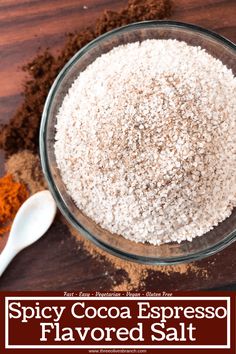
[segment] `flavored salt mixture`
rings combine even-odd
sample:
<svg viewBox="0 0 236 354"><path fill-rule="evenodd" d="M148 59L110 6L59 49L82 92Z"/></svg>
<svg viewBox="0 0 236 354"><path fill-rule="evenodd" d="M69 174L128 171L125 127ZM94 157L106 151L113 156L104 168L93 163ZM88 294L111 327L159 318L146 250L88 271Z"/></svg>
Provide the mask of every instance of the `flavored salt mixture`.
<svg viewBox="0 0 236 354"><path fill-rule="evenodd" d="M63 102L57 117L55 151L57 162L61 175L69 193L78 207L95 222L112 233L118 234L135 242L147 242L156 245L173 241L179 242L203 235L230 215L236 204L236 128L235 123L236 107L235 103L236 87L236 80L230 69L199 47L190 46L183 42L172 40L156 40L152 39L120 46L98 58L81 73L72 85Z"/></svg>

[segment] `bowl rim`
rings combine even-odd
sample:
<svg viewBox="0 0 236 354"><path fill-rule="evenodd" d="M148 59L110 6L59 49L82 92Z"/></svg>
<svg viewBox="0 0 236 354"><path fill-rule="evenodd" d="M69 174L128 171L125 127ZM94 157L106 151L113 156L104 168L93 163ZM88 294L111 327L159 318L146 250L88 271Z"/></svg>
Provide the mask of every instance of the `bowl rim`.
<svg viewBox="0 0 236 354"><path fill-rule="evenodd" d="M59 86L61 82L73 64L98 43L106 39L134 29L158 27L163 27L182 29L202 34L215 40L232 50L236 52L236 44L215 32L193 24L169 20L152 20L150 21L145 21L132 23L112 30L101 35L93 40L83 47L76 53L72 57L63 67L55 79L50 89L44 105L40 127L39 140L40 159L43 171L48 187L53 196L60 211L70 224L84 236L91 241L97 246L113 255L129 261L133 261L138 263L152 265L173 265L181 263L190 262L204 258L214 254L220 251L236 240L236 229L233 231L224 239L209 247L203 250L194 252L186 255L169 257L164 258L160 257L150 257L137 255L123 251L100 240L86 229L73 215L68 208L57 186L54 181L50 168L46 141L47 133L47 127L50 107Z"/></svg>

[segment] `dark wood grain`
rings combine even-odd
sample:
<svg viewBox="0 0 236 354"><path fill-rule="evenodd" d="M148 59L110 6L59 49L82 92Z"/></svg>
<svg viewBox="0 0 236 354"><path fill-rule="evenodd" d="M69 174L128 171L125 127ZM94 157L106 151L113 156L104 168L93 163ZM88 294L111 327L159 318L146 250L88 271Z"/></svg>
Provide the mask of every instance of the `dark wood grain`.
<svg viewBox="0 0 236 354"><path fill-rule="evenodd" d="M0 0L0 123L9 121L22 99L20 94L25 76L20 67L34 57L39 47L48 48L54 53L61 48L65 40L65 33L81 29L94 22L98 15L105 9L118 9L126 4L126 0L43 0ZM118 284L128 276L124 270L118 270L104 258L100 257L95 259L83 249L82 245L78 244L58 219L47 234L38 242L22 252L14 260L0 280L0 290L109 290L115 278ZM141 289L150 290L186 290L210 288L230 284L236 281L236 243L214 256L196 263L199 267L207 269L208 277L200 277L193 274L183 275L176 273L167 275L154 271L150 271L147 280ZM236 42L236 0L173 0L173 19L197 24L219 33ZM0 172L3 173L4 152L0 152ZM6 240L0 238L0 249L2 249Z"/></svg>

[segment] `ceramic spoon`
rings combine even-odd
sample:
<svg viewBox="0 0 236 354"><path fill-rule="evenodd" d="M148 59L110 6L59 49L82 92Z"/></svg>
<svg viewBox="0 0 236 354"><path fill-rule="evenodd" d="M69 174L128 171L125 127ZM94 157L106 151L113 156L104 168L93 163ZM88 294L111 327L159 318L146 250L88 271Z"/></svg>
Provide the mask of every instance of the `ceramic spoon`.
<svg viewBox="0 0 236 354"><path fill-rule="evenodd" d="M13 222L11 230L9 236L8 241L5 247L0 256L0 277L4 271L16 254L26 247L32 244L45 234L45 233L51 225L54 219L56 212L56 204L50 192L46 190L37 193L32 196L24 202L18 211Z"/></svg>

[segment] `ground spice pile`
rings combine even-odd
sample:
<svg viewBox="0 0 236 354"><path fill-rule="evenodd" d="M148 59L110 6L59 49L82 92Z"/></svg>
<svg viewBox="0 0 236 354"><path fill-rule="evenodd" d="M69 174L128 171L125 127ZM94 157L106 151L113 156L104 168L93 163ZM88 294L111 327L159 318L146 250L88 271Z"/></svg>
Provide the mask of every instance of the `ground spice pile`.
<svg viewBox="0 0 236 354"><path fill-rule="evenodd" d="M116 279L113 279L113 283L112 290L117 291L124 291L139 290L146 291L146 281L150 276L151 272L152 274L151 281L155 284L157 283L157 279L161 277L161 274L169 277L178 275L182 276L191 275L195 278L196 277L207 279L209 275L206 269L200 267L194 263L181 264L177 265L168 265L164 266L150 265L145 265L132 262L128 262L120 258L114 256L108 253L97 247L92 243L79 234L72 226L68 224L66 220L63 217L62 221L66 223L72 235L81 243L85 249L92 257L96 259L100 257L110 262L116 269L125 271L127 275L121 282L117 283ZM180 289L171 288L172 291Z"/></svg>
<svg viewBox="0 0 236 354"><path fill-rule="evenodd" d="M38 151L38 143L39 127L44 104L49 90L55 78L64 65L76 52L93 39L107 31L129 23L145 20L163 19L170 15L171 7L169 0L130 0L127 6L120 11L116 12L112 11L106 11L99 17L94 26L79 32L70 34L67 42L58 57L55 57L48 51L38 55L35 59L24 67L24 69L30 77L25 83L23 93L24 101L8 125L3 126L0 133L0 148L4 149L8 156L20 150L29 149L32 151Z"/></svg>
<svg viewBox="0 0 236 354"><path fill-rule="evenodd" d="M6 164L6 169L7 173L11 173L15 180L21 183L25 182L30 193L34 193L44 188L45 184L42 173L39 158L37 154L38 148L38 134L43 106L50 87L55 77L59 71L72 55L96 36L116 27L137 21L157 19L162 19L169 16L171 8L169 0L137 0L128 2L128 6L124 8L119 12L109 11L104 12L98 19L95 26L76 33L70 34L64 47L56 59L49 51L37 55L35 59L24 67L24 69L30 78L25 84L23 94L25 100L12 119L9 125L4 126L0 133L0 147L4 148L9 158ZM82 244L85 251L95 258L100 260L105 259L112 264L115 268L124 270L127 274L126 278L120 283L113 281L113 289L119 291L123 291L141 288L150 271L154 271L157 278L159 273L163 273L168 276L179 274L184 276L188 274L201 277L208 277L206 270L198 267L194 264L185 264L174 266L146 266L125 261L109 254L99 249L79 234L76 230L69 226L70 233ZM61 221L66 222L63 217Z"/></svg>
<svg viewBox="0 0 236 354"><path fill-rule="evenodd" d="M43 190L47 188L46 183L44 179L39 156L35 154L29 150L23 150L19 152L10 156L6 162L5 166L7 173L12 175L17 182L25 184L29 191L31 195L39 191Z"/></svg>
<svg viewBox="0 0 236 354"><path fill-rule="evenodd" d="M22 204L27 198L29 194L25 185L21 183L14 181L12 175L8 174L0 178L0 235L2 235L10 229L13 220L18 210Z"/></svg>

